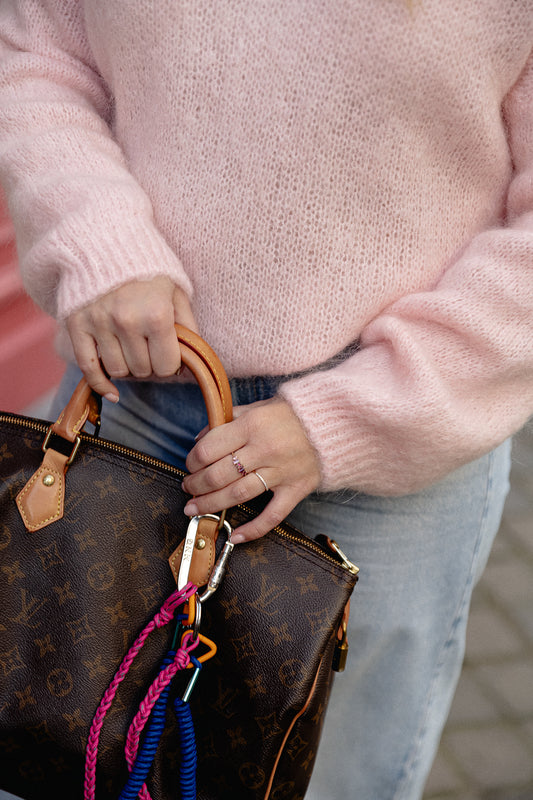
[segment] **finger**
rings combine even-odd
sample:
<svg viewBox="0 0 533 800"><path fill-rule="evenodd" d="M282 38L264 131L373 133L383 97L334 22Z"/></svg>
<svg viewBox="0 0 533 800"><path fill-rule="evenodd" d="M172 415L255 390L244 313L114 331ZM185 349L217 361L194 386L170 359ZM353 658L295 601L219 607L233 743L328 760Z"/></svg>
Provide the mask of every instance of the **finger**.
<svg viewBox="0 0 533 800"><path fill-rule="evenodd" d="M288 515L305 496L305 492L300 495L295 495L294 490L281 487L274 494L272 499L258 516L236 529L231 536L231 541L236 544L257 539L265 535L285 520Z"/></svg>
<svg viewBox="0 0 533 800"><path fill-rule="evenodd" d="M178 287L175 287L173 294L174 316L174 321L179 324L180 324L196 333L200 333L197 324L191 308L189 299L186 293Z"/></svg>
<svg viewBox="0 0 533 800"><path fill-rule="evenodd" d="M247 447L243 449L224 456L217 461L187 476L183 482L183 489L193 495L200 495L215 491L227 486L239 478L245 476L252 471L251 455ZM250 466L248 470L244 465Z"/></svg>
<svg viewBox="0 0 533 800"><path fill-rule="evenodd" d="M173 324L157 336L148 338L148 346L149 358L153 374L159 377L169 377L178 373L181 363L181 358L179 344Z"/></svg>
<svg viewBox="0 0 533 800"><path fill-rule="evenodd" d="M237 420L214 428L198 439L196 443L189 453L186 460L186 467L189 473L195 473L204 468L219 461L233 452L240 450L247 440L246 433L242 425Z"/></svg>
<svg viewBox="0 0 533 800"><path fill-rule="evenodd" d="M87 333L79 333L73 338L71 337L75 357L79 367L91 388L112 402L118 402L119 396L119 392L112 382L108 379L103 370L98 354L96 343L93 337Z"/></svg>
<svg viewBox="0 0 533 800"><path fill-rule="evenodd" d="M186 505L184 511L189 516L216 513L220 511L246 502L265 492L264 486L253 471L245 476L236 480L220 489L209 493L194 496ZM264 469L260 473L273 482L275 471Z"/></svg>
<svg viewBox="0 0 533 800"><path fill-rule="evenodd" d="M119 340L114 335L100 336L97 341L97 348L101 362L107 373L112 378L123 378L129 375L130 371L125 359Z"/></svg>
<svg viewBox="0 0 533 800"><path fill-rule="evenodd" d="M249 408L245 406L233 406L233 420L237 419L241 414L245 413ZM205 425L198 433L195 437L195 442L196 442L203 438L210 430L209 425Z"/></svg>
<svg viewBox="0 0 533 800"><path fill-rule="evenodd" d="M195 442L198 441L206 435L210 429L208 425L207 425L199 431L199 432L195 437Z"/></svg>
<svg viewBox="0 0 533 800"><path fill-rule="evenodd" d="M140 379L149 378L152 374L152 367L147 339L144 336L138 335L121 336L120 341L124 358L128 368L129 373L133 376Z"/></svg>

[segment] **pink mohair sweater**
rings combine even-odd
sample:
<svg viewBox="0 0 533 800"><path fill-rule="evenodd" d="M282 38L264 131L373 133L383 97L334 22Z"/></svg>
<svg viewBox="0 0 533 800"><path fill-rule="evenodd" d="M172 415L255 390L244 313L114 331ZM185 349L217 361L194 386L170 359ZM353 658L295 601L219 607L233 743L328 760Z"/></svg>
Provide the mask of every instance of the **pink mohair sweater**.
<svg viewBox="0 0 533 800"><path fill-rule="evenodd" d="M219 354L230 375L285 374L318 365L358 339L361 349L339 366L286 383L281 392L298 414L321 458L323 489L351 488L377 494L400 494L416 490L493 447L524 424L533 411L533 10L532 0L344 0L2 0L0 7L0 174L16 229L20 264L28 292L58 320L124 282L164 274L189 291L201 332Z"/></svg>

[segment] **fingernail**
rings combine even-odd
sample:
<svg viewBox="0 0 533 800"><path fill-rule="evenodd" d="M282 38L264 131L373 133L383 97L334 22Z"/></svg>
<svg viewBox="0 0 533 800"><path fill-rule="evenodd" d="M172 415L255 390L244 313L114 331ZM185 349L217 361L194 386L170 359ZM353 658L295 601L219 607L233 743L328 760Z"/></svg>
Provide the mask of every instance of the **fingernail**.
<svg viewBox="0 0 533 800"><path fill-rule="evenodd" d="M104 398L111 402L115 404L119 402L119 396L116 394L111 392L104 395Z"/></svg>
<svg viewBox="0 0 533 800"><path fill-rule="evenodd" d="M237 533L233 533L231 537L231 542L234 544L240 544L246 541L242 534Z"/></svg>
<svg viewBox="0 0 533 800"><path fill-rule="evenodd" d="M190 503L187 503L184 509L184 513L188 516L194 516L198 515L198 509L196 505L197 504L192 503L188 502Z"/></svg>

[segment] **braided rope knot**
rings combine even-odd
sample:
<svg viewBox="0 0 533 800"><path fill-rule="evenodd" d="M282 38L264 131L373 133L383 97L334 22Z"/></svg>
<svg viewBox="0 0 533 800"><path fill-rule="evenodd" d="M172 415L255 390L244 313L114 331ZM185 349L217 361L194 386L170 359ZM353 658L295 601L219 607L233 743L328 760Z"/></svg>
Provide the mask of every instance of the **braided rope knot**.
<svg viewBox="0 0 533 800"><path fill-rule="evenodd" d="M86 753L84 789L84 800L94 800L96 788L96 767L100 734L107 713L113 702L120 684L126 676L134 660L144 645L149 635L154 629L163 627L173 620L175 611L185 603L198 589L194 584L188 583L183 589L174 591L164 602L159 610L140 633L121 663L103 696L93 719L87 743ZM135 757L139 744L139 737L153 706L166 686L178 671L186 668L190 661L189 651L198 645L198 640L181 644L173 660L159 675L152 684L131 725L127 740L127 762L131 769L132 754ZM143 786L141 797L149 800L150 796L145 786Z"/></svg>
<svg viewBox="0 0 533 800"><path fill-rule="evenodd" d="M183 589L175 591L166 599L158 612L154 615L153 622L157 628L163 627L173 619L176 609L182 606L196 591L196 587L189 582Z"/></svg>

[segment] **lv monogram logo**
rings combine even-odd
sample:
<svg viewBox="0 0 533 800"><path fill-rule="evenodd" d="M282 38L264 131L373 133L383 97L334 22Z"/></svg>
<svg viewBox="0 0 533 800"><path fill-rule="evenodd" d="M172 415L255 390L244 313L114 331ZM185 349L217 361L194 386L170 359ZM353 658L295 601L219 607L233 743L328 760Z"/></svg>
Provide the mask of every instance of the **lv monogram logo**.
<svg viewBox="0 0 533 800"><path fill-rule="evenodd" d="M123 599L119 599L114 606L106 606L105 610L109 615L111 624L115 625L122 619L127 619L128 615L123 606L124 604Z"/></svg>
<svg viewBox="0 0 533 800"><path fill-rule="evenodd" d="M316 584L314 574L308 574L310 575L300 577L296 576L296 580L300 587L300 593L303 595L311 591L315 592L320 590Z"/></svg>
<svg viewBox="0 0 533 800"><path fill-rule="evenodd" d="M119 512L109 517L109 522L113 529L115 537L118 538L127 534L135 532L136 528L136 524L131 515L131 509L128 507L123 509Z"/></svg>
<svg viewBox="0 0 533 800"><path fill-rule="evenodd" d="M14 561L11 565L7 565L2 567L2 571L6 576L8 584L10 585L18 579L22 579L26 577L22 571L20 567L20 561Z"/></svg>
<svg viewBox="0 0 533 800"><path fill-rule="evenodd" d="M84 661L83 664L87 669L89 673L89 678L94 679L100 674L102 675L106 673L106 669L103 663L102 656L100 652L93 661Z"/></svg>
<svg viewBox="0 0 533 800"><path fill-rule="evenodd" d="M4 461L5 460L13 458L12 454L9 450L6 442L4 442L0 447L0 462Z"/></svg>
<svg viewBox="0 0 533 800"><path fill-rule="evenodd" d="M51 567L63 564L63 560L60 554L56 541L53 541L51 544L43 548L36 548L36 553L39 557L41 561L43 569L47 572Z"/></svg>
<svg viewBox="0 0 533 800"><path fill-rule="evenodd" d="M19 702L18 704L19 710L23 710L26 706L31 705L35 705L37 704L32 692L32 688L31 685L27 685L22 691L15 691L15 696Z"/></svg>
<svg viewBox="0 0 533 800"><path fill-rule="evenodd" d="M163 496L159 496L156 500L147 502L148 507L151 509L152 514L152 518L155 519L159 516L165 516L169 514L170 510L166 504Z"/></svg>
<svg viewBox="0 0 533 800"><path fill-rule="evenodd" d="M213 707L216 711L226 718L232 717L237 711L235 704L239 694L237 690L232 690L228 688L223 688L221 677L218 680L218 697Z"/></svg>
<svg viewBox="0 0 533 800"><path fill-rule="evenodd" d="M61 698L67 696L72 691L73 685L73 679L71 674L67 669L59 668L53 670L48 674L46 682L47 688L51 695L57 698Z"/></svg>
<svg viewBox="0 0 533 800"><path fill-rule="evenodd" d="M90 587L98 591L105 591L111 587L115 581L115 572L112 566L106 562L99 562L90 566L87 572L87 579Z"/></svg>
<svg viewBox="0 0 533 800"><path fill-rule="evenodd" d="M279 612L279 603L277 608L276 606L277 602L281 596L288 591L288 586L279 585L274 583L264 572L261 576L261 588L259 598L253 602L249 603L252 608L269 616L276 616Z"/></svg>
<svg viewBox="0 0 533 800"><path fill-rule="evenodd" d="M21 657L18 646L16 646L10 650L0 653L0 668L2 669L3 675L7 677L9 674L18 669L24 669L25 664Z"/></svg>
<svg viewBox="0 0 533 800"><path fill-rule="evenodd" d="M39 648L39 655L41 659L48 653L52 653L57 651L51 640L51 634L47 634L41 639L34 639L34 644Z"/></svg>
<svg viewBox="0 0 533 800"><path fill-rule="evenodd" d="M6 548L10 545L11 541L11 534L9 529L7 525L3 524L0 528L0 551Z"/></svg>
<svg viewBox="0 0 533 800"><path fill-rule="evenodd" d="M36 619L39 613L49 600L46 598L28 597L26 589L21 589L21 609L19 613L16 617L11 618L14 622L34 629L40 626L42 620Z"/></svg>
<svg viewBox="0 0 533 800"><path fill-rule="evenodd" d="M70 581L68 581L62 586L54 586L53 588L58 598L59 605L62 605L70 599L74 599L77 597L72 590L71 587Z"/></svg>
<svg viewBox="0 0 533 800"><path fill-rule="evenodd" d="M66 720L68 727L69 731L72 732L78 727L85 728L86 724L85 720L82 718L80 709L76 708L74 712L70 713L63 713L62 717Z"/></svg>
<svg viewBox="0 0 533 800"><path fill-rule="evenodd" d="M264 717L255 719L262 732L263 740L273 737L283 732L283 731L278 722L276 712L274 712Z"/></svg>
<svg viewBox="0 0 533 800"><path fill-rule="evenodd" d="M89 623L87 615L85 615L77 620L73 620L67 623L65 623L72 636L74 646L85 639L92 638L96 636Z"/></svg>
<svg viewBox="0 0 533 800"><path fill-rule="evenodd" d="M108 475L102 480L95 480L94 483L95 488L99 491L99 495L101 499L105 498L108 494L118 493L118 488L114 484L112 475Z"/></svg>
<svg viewBox="0 0 533 800"><path fill-rule="evenodd" d="M125 559L129 562L130 566L131 572L134 572L141 567L147 566L149 562L145 557L143 552L143 548L138 548L135 553L125 554Z"/></svg>
<svg viewBox="0 0 533 800"><path fill-rule="evenodd" d="M243 764L239 770L239 776L244 786L252 790L258 789L264 784L266 776L262 768L257 763L248 762Z"/></svg>
<svg viewBox="0 0 533 800"><path fill-rule="evenodd" d="M56 797L78 797L80 782L79 769L92 716L121 659L174 587L166 559L183 538L187 523L180 514L183 498L175 475L141 460L131 460L82 437L80 450L68 473L64 517L39 534L27 535L13 499L41 462L42 433L27 434L28 451L17 428L16 438L0 438L0 588L0 685L0 786L6 774L21 796L35 796L46 787ZM343 593L336 588L331 563L322 564L318 549L299 544L299 535L290 528L285 538L280 531L235 551L213 602L207 603L201 629L219 645L219 656L207 666L190 701L198 745L200 797L263 797L288 721L301 711L289 735L273 783L270 800L301 800L314 759L327 694L329 658L322 660L316 695L307 703L314 677L309 664L320 661L319 649L331 652ZM122 684L107 717L99 750L100 788L104 795L117 798L126 733L133 713L172 637L172 626L155 634L135 663L130 680ZM177 732L169 729L150 779L152 797L164 797L177 778L171 764L180 760ZM228 510L229 519L247 516L245 508ZM338 584L348 584L339 568Z"/></svg>
<svg viewBox="0 0 533 800"><path fill-rule="evenodd" d="M257 655L253 642L251 633L250 631L242 637L233 639L230 640L235 650L237 661L240 661L245 658Z"/></svg>

